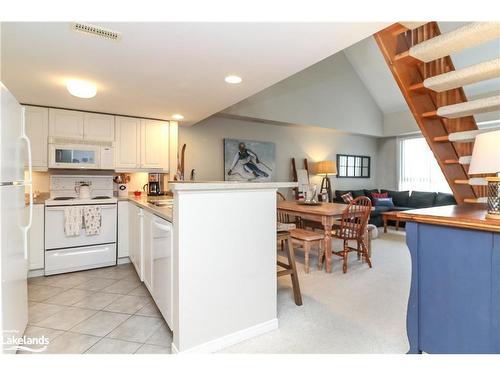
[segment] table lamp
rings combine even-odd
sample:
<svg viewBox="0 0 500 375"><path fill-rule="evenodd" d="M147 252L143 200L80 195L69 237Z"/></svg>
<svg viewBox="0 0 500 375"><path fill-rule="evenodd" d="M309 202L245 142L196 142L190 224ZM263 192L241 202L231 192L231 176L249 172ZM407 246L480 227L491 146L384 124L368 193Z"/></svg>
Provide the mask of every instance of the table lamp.
<svg viewBox="0 0 500 375"><path fill-rule="evenodd" d="M336 162L328 160L326 161L321 161L316 164L316 174L324 177L321 184L320 193L323 193L323 191L326 191L328 196L328 201L332 203L332 195L331 184L330 180L329 175L337 175L337 169Z"/></svg>
<svg viewBox="0 0 500 375"><path fill-rule="evenodd" d="M476 137L473 150L471 161L469 168L469 174L496 174L496 177L486 177L488 185L487 188L488 193L487 202L487 213L486 218L491 219L500 220L500 178L498 175L500 172L500 130L480 134Z"/></svg>

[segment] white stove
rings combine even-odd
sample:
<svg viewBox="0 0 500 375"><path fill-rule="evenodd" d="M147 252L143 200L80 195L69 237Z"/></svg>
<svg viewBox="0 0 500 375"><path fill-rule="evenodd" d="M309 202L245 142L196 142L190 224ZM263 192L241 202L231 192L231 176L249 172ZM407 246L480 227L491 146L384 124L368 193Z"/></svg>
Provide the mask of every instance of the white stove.
<svg viewBox="0 0 500 375"><path fill-rule="evenodd" d="M45 201L45 274L49 275L107 266L116 265L117 259L116 239L117 235L117 198L113 197L113 185L112 176L92 176L52 175L50 179L50 198ZM99 229L97 233L87 234L85 221L82 217L89 208L97 208L99 220ZM81 218L82 226L78 232L68 234L66 228L67 221L71 219L68 215L75 215ZM90 187L90 198L78 198L77 187L84 183ZM72 207L77 207L76 212Z"/></svg>
<svg viewBox="0 0 500 375"><path fill-rule="evenodd" d="M109 204L117 204L117 198L112 196L97 196L89 198L82 198L66 196L61 196L59 197L50 198L45 201L45 206L59 206L82 205L91 205L98 204L96 205Z"/></svg>

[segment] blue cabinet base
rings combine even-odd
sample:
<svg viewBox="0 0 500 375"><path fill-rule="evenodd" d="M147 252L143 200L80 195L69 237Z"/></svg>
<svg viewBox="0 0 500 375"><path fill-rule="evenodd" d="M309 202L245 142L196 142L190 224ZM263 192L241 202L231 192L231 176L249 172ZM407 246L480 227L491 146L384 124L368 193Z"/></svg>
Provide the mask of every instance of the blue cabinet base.
<svg viewBox="0 0 500 375"><path fill-rule="evenodd" d="M407 316L407 332L410 345L409 353L500 353L500 234L491 232L409 222L406 227L407 237L407 244L410 250L412 265L411 285Z"/></svg>

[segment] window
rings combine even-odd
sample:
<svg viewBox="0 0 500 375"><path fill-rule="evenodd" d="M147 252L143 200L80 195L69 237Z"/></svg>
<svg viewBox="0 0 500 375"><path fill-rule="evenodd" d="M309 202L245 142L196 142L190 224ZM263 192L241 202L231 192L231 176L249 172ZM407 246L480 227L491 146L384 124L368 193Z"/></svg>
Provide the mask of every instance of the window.
<svg viewBox="0 0 500 375"><path fill-rule="evenodd" d="M337 154L337 160L338 172L337 177L342 178L370 178L370 157L366 156L351 155Z"/></svg>
<svg viewBox="0 0 500 375"><path fill-rule="evenodd" d="M423 137L415 137L411 138L399 139L399 190L412 190L451 193L451 190L435 158L426 141Z"/></svg>

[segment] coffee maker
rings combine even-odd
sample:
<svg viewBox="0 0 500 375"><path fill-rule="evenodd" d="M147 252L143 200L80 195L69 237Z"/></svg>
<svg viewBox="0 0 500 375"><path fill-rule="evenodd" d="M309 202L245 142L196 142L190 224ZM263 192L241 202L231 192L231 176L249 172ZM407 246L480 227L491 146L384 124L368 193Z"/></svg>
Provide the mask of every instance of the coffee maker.
<svg viewBox="0 0 500 375"><path fill-rule="evenodd" d="M148 178L148 195L154 196L165 195L165 174L163 173L149 173Z"/></svg>

